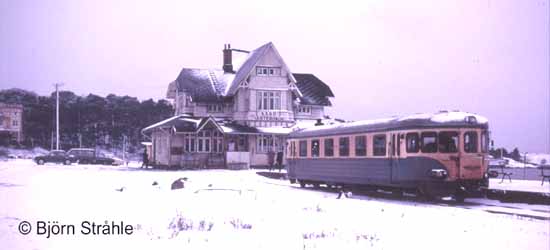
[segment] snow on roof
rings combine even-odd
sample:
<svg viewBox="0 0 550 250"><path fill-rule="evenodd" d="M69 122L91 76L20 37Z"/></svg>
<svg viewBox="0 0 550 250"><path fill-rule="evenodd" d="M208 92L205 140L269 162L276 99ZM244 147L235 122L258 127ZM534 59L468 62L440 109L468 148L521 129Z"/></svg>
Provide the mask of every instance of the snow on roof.
<svg viewBox="0 0 550 250"><path fill-rule="evenodd" d="M439 122L443 123L448 122L458 122L465 121L471 117L475 117L475 122L478 123L483 124L488 123L488 119L482 116L471 113L456 111L449 112L443 111L444 112L439 112L433 115L430 120L434 122Z"/></svg>
<svg viewBox="0 0 550 250"><path fill-rule="evenodd" d="M261 127L263 128L258 128L258 131L262 133L269 134L290 134L288 133L292 132L292 128L288 127Z"/></svg>
<svg viewBox="0 0 550 250"><path fill-rule="evenodd" d="M329 133L331 132L336 133L342 129L346 132L353 132L357 130L363 130L368 129L373 130L388 129L389 127L410 126L429 126L452 125L459 125L463 124L474 125L488 125L488 119L482 116L471 113L456 111L449 112L445 111L436 113L427 113L417 114L401 117L393 117L369 120L365 120L335 124L310 127L300 130L300 133L306 133L299 136L304 136L307 134Z"/></svg>
<svg viewBox="0 0 550 250"><path fill-rule="evenodd" d="M141 130L144 131L149 130L156 127L160 126L173 120L180 117L181 116L174 116L169 118L154 124L147 127Z"/></svg>

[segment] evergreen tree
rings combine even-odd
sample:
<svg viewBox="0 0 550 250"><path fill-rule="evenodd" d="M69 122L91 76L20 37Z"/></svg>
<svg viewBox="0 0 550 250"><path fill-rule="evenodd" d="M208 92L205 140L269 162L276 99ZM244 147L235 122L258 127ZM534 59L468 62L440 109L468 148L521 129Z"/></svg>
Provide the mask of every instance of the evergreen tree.
<svg viewBox="0 0 550 250"><path fill-rule="evenodd" d="M67 150L74 147L94 147L99 146L107 148L122 148L122 141L126 135L130 152L135 151L141 147L140 142L144 139L140 133L143 128L173 115L173 108L167 101L163 100L156 102L151 99L140 102L137 98L128 96L119 96L111 94L104 98L97 95L79 96L70 91L60 91L60 148ZM35 93L19 89L0 90L0 102L11 104L23 104L23 133L25 137L24 145L32 147L39 146L50 149L55 135L55 92L48 96L39 96Z"/></svg>

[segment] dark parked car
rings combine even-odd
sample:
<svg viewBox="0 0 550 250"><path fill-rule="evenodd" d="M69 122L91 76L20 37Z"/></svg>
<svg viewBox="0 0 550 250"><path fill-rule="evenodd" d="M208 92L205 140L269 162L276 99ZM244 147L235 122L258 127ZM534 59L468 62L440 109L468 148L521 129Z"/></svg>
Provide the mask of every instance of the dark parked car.
<svg viewBox="0 0 550 250"><path fill-rule="evenodd" d="M115 161L114 159L106 157L104 155L97 152L93 149L87 148L73 148L75 149L70 149L67 153L68 156L71 162L75 162L81 164L94 164L113 165Z"/></svg>
<svg viewBox="0 0 550 250"><path fill-rule="evenodd" d="M50 154L35 157L34 160L37 164L42 165L49 162L56 163L62 163L65 165L70 165L71 161L68 156L66 152L61 150L54 150L49 153Z"/></svg>

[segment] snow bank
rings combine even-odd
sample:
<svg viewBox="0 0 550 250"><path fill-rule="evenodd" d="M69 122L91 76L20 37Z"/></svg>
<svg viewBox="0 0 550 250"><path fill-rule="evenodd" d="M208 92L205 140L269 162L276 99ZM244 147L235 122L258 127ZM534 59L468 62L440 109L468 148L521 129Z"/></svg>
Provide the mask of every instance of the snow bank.
<svg viewBox="0 0 550 250"><path fill-rule="evenodd" d="M529 153L525 154L522 154L522 158L526 156L526 161L533 164L537 165L541 165L543 161L547 164L545 165L550 165L550 154L536 153Z"/></svg>
<svg viewBox="0 0 550 250"><path fill-rule="evenodd" d="M516 161L513 159L505 157L502 158L507 162L506 167L517 168L525 168L523 167L532 168L536 168L539 166L529 163L525 163Z"/></svg>
<svg viewBox="0 0 550 250"><path fill-rule="evenodd" d="M0 151L6 152L5 153L8 158L10 158L31 159L35 157L40 155L47 154L49 151L45 149L40 147L36 147L32 149L18 149L6 147L0 147ZM0 153L0 158L2 157Z"/></svg>

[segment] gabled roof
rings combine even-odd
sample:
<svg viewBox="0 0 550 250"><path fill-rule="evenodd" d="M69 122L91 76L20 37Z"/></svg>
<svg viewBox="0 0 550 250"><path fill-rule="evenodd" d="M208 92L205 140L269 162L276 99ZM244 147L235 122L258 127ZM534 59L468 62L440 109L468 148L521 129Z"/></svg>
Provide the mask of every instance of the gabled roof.
<svg viewBox="0 0 550 250"><path fill-rule="evenodd" d="M256 64L260 58L264 55L267 50L273 44L270 42L265 44L258 48L250 52L244 62L241 66L236 72L235 78L230 87L228 93L234 94L238 88L240 83L245 80L245 79L253 69Z"/></svg>
<svg viewBox="0 0 550 250"><path fill-rule="evenodd" d="M222 101L225 99L228 86L230 86L236 74L224 72L222 69L201 69L183 68L176 80L177 90L183 91L189 94L193 99L193 101L202 102L209 102ZM171 90L169 85L169 92Z"/></svg>
<svg viewBox="0 0 550 250"><path fill-rule="evenodd" d="M242 64L235 63L235 73L231 72L225 72L221 69L207 69L183 68L175 81L169 84L167 95L168 98L175 98L176 91L183 91L189 94L192 98L194 102L222 102L234 95L242 82L253 72L254 68L267 51L271 49L280 57L272 42L269 42L248 53ZM283 59L282 64L286 71L289 72L289 80L296 84L297 88L293 90L302 103L310 105L319 105L330 106L331 104L328 98L334 96L332 92L328 86L312 74L292 74L286 65Z"/></svg>
<svg viewBox="0 0 550 250"><path fill-rule="evenodd" d="M299 90L303 94L299 98L301 104L312 105L316 105L331 106L331 101L330 103L329 97L335 97L329 86L327 85L313 74L293 74L297 81L296 84Z"/></svg>
<svg viewBox="0 0 550 250"><path fill-rule="evenodd" d="M202 118L194 117L187 115L177 115L164 120L155 124L149 126L145 128L140 132L145 133L151 132L154 129L158 128L175 129L176 132L194 132L199 128L200 124L209 119L208 117Z"/></svg>

